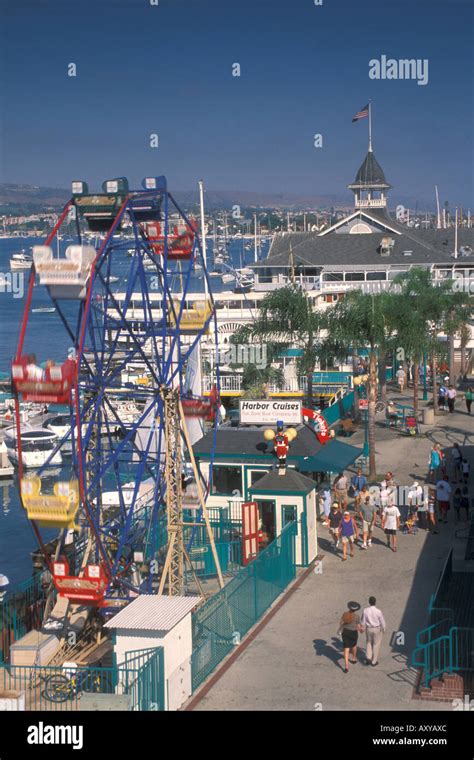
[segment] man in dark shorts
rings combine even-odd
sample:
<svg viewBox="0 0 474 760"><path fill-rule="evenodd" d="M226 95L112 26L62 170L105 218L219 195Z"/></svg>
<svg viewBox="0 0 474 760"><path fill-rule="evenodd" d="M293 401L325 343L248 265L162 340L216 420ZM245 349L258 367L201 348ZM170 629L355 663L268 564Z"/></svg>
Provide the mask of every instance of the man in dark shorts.
<svg viewBox="0 0 474 760"><path fill-rule="evenodd" d="M342 513L338 503L334 502L332 506L331 511L328 518L329 526L330 533L333 539L335 547L336 549L339 545L339 529L342 518Z"/></svg>
<svg viewBox="0 0 474 760"><path fill-rule="evenodd" d="M382 528L385 532L387 539L387 546L395 552L397 551L397 531L400 525L400 518L401 514L397 506L393 504L389 505L384 508L382 518Z"/></svg>

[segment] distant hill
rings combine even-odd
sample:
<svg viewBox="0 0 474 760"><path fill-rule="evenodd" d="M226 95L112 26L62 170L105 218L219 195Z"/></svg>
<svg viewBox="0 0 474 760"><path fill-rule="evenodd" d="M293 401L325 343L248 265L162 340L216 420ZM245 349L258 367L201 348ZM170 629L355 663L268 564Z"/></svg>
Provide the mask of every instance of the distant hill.
<svg viewBox="0 0 474 760"><path fill-rule="evenodd" d="M315 194L269 193L250 191L206 190L206 209L230 208L235 204L247 207L278 208L284 210L291 210L308 208L323 209L334 207L350 210L353 208L352 194L348 192L336 194ZM70 191L62 188L53 188L11 183L0 183L0 213L18 213L22 211L33 213L63 206L70 196ZM172 193L180 204L189 207L198 205L198 191L177 191ZM411 209L415 208L416 200L408 196L391 199L393 203L402 203ZM432 204L426 204L426 208L430 209ZM424 207L419 201L419 210Z"/></svg>

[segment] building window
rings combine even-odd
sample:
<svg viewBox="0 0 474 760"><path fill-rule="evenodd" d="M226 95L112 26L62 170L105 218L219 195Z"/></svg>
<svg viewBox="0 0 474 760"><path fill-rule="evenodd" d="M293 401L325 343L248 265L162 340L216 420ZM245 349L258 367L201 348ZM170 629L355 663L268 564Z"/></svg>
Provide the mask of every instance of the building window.
<svg viewBox="0 0 474 760"><path fill-rule="evenodd" d="M345 276L346 281L364 281L364 273L362 272L347 272Z"/></svg>
<svg viewBox="0 0 474 760"><path fill-rule="evenodd" d="M268 471L266 470L254 470L250 471L250 487L254 486L258 481L266 475Z"/></svg>
<svg viewBox="0 0 474 760"><path fill-rule="evenodd" d="M367 280L386 280L386 272L384 271L374 271L370 272L367 272Z"/></svg>
<svg viewBox="0 0 474 760"><path fill-rule="evenodd" d="M359 222L353 225L350 230L350 234L368 234L372 233L372 230L370 226L364 223Z"/></svg>
<svg viewBox="0 0 474 760"><path fill-rule="evenodd" d="M297 521L297 507L294 505L282 505L282 529L291 522Z"/></svg>
<svg viewBox="0 0 474 760"><path fill-rule="evenodd" d="M234 466L214 465L212 472L212 488L211 495L242 496L242 468L239 466Z"/></svg>

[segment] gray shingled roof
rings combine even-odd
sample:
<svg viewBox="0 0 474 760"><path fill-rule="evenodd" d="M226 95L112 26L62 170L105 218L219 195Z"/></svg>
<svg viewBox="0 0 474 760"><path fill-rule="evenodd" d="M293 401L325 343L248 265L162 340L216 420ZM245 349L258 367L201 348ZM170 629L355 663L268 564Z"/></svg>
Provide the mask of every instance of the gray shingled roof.
<svg viewBox="0 0 474 760"><path fill-rule="evenodd" d="M433 264L452 266L455 260L452 256L454 248L454 230L421 230L409 228L393 220L384 212L375 212L371 210L366 216L381 224L385 222L400 234L383 231L364 234L356 234L331 232L327 234L297 232L293 233L277 233L274 237L268 258L252 266L256 269L264 269L270 267L288 268L291 245L295 267L299 264L309 268L323 268L327 270L356 267L388 269L392 265L406 265L429 266ZM458 249L463 245L470 245L474 250L474 229L460 229L458 236ZM381 256L379 249L382 238L389 236L394 239L394 246L389 256L385 257ZM471 258L459 256L458 262L461 264ZM411 255L405 255L405 251L411 251Z"/></svg>
<svg viewBox="0 0 474 760"><path fill-rule="evenodd" d="M216 457L220 454L235 455L234 459L240 456L247 458L254 456L258 458L262 456L273 452L273 443L265 441L263 433L267 426L260 427L221 427L216 432L216 444L215 451ZM289 457L304 457L316 455L322 447L313 431L302 425L296 427L298 433L297 438L291 442ZM201 457L209 457L213 450L214 432L211 431L193 445L193 449L196 456Z"/></svg>
<svg viewBox="0 0 474 760"><path fill-rule="evenodd" d="M290 468L286 468L285 475L280 475L278 470L273 470L260 479L253 487L249 489L251 493L256 493L264 491L287 492L297 492L306 494L315 489L317 485L315 481Z"/></svg>
<svg viewBox="0 0 474 760"><path fill-rule="evenodd" d="M387 183L384 173L380 165L377 161L372 151L368 151L366 156L357 173L354 183L348 186L350 188L361 188L370 186L390 189L391 185Z"/></svg>

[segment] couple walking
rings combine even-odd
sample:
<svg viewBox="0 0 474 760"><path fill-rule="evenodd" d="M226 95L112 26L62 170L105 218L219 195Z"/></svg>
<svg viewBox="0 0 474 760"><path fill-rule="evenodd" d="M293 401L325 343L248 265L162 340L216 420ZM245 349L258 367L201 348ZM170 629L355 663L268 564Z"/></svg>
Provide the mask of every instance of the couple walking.
<svg viewBox="0 0 474 760"><path fill-rule="evenodd" d="M378 663L378 659L383 636L385 629L385 621L382 611L376 607L376 599L372 595L369 599L369 606L365 608L361 618L357 613L360 608L360 604L354 601L348 602L348 610L341 617L338 633L341 634L344 653L344 674L349 672L349 662L357 665L357 646L359 633L366 633L366 655L365 664L375 667Z"/></svg>

